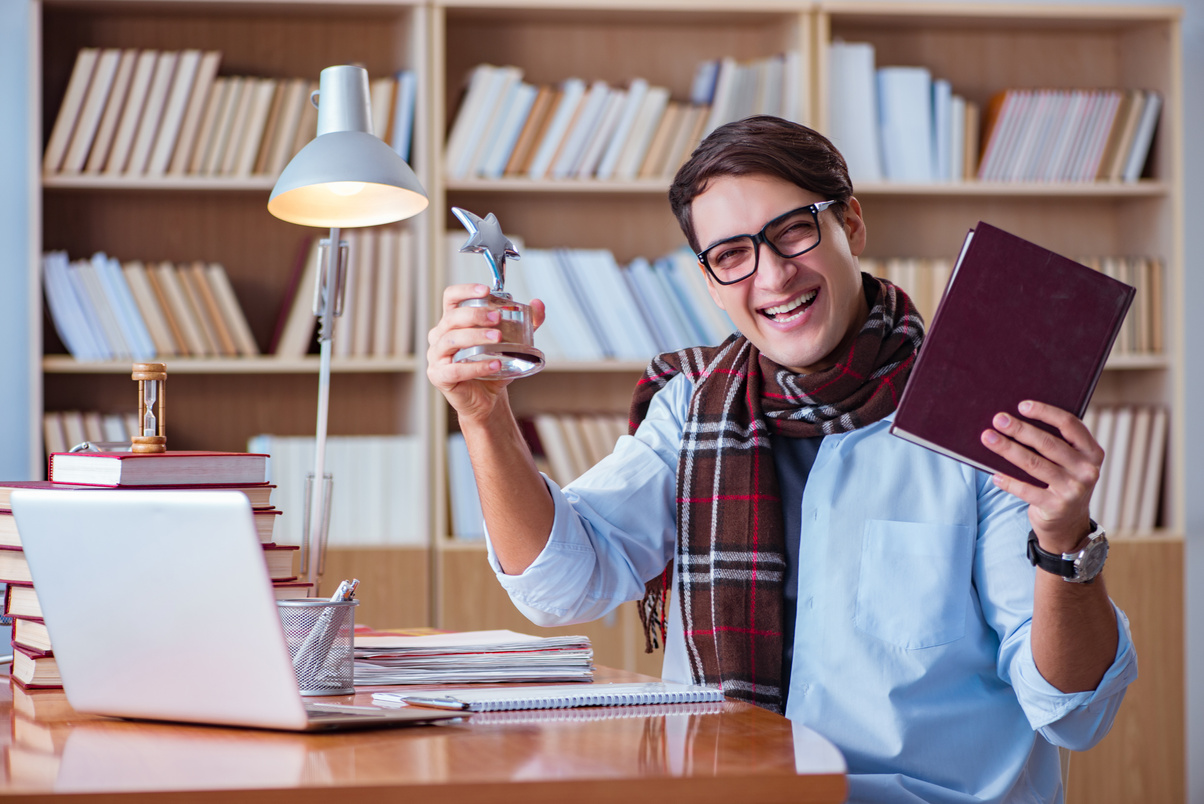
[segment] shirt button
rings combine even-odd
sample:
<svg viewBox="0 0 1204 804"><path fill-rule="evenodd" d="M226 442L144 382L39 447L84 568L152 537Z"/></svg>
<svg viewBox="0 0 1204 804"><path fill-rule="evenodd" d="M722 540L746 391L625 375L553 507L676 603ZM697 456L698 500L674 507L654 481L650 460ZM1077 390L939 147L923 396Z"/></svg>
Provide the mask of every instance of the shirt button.
<svg viewBox="0 0 1204 804"><path fill-rule="evenodd" d="M813 598L808 596L803 602L802 606L804 609L809 610L813 608Z"/></svg>

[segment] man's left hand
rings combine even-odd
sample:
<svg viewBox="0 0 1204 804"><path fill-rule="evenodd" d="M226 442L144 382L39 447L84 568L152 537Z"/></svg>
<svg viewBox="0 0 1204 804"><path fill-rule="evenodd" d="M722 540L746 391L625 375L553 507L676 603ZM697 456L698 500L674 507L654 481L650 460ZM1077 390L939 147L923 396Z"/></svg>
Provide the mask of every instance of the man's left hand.
<svg viewBox="0 0 1204 804"><path fill-rule="evenodd" d="M997 486L1029 503L1030 523L1042 548L1050 552L1071 552L1090 531L1088 506L1098 478L1105 453L1079 418L1060 408L1034 401L1022 401L1018 407L1019 412L1028 418L1051 425L1060 433L1059 437L1005 412L997 413L992 422L993 429L984 430L980 437L984 445L1033 477L1049 484L1044 489L1003 474L996 474L993 479Z"/></svg>

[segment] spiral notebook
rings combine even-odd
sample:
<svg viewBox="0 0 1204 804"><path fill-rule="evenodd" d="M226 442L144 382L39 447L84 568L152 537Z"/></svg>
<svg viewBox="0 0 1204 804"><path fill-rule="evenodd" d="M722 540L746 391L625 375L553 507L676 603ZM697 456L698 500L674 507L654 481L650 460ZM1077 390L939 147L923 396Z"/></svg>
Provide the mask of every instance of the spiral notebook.
<svg viewBox="0 0 1204 804"><path fill-rule="evenodd" d="M717 687L660 682L618 683L558 685L476 689L453 689L419 692L375 692L372 699L381 704L399 704L476 712L489 712L514 710L689 703L724 700L722 690Z"/></svg>

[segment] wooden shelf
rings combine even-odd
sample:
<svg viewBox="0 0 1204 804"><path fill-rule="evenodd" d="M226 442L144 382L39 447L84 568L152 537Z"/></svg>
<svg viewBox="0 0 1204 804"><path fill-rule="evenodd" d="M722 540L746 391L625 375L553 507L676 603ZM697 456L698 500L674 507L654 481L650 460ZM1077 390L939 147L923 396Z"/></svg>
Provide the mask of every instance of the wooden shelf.
<svg viewBox="0 0 1204 804"><path fill-rule="evenodd" d="M276 182L276 177L256 176L243 178L188 176L142 177L81 175L56 175L42 177L42 187L48 190L160 191L243 192L259 192L270 193Z"/></svg>

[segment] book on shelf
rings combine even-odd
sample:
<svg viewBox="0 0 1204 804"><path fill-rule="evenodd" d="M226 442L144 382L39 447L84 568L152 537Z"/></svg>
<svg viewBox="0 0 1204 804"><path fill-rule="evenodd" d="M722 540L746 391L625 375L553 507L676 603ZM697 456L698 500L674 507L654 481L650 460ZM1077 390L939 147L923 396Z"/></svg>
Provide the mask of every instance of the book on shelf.
<svg viewBox="0 0 1204 804"><path fill-rule="evenodd" d="M209 155L212 150L219 119L227 105L232 84L232 78L218 75L214 80L204 106L198 125L192 150L185 165L181 167L181 172L193 175L202 175L208 162Z"/></svg>
<svg viewBox="0 0 1204 804"><path fill-rule="evenodd" d="M265 156L261 172L271 176L278 176L294 154L293 145L304 109L309 100L308 82L304 79L295 78L282 81L280 91L282 98L275 126L270 136L265 136L264 149Z"/></svg>
<svg viewBox="0 0 1204 804"><path fill-rule="evenodd" d="M1092 515L1105 530L1132 535L1150 535L1156 526L1161 503L1168 416L1166 408L1158 405L1105 405L1090 407L1082 419L1105 453L1105 457L1090 504Z"/></svg>
<svg viewBox="0 0 1204 804"><path fill-rule="evenodd" d="M269 349L269 353L282 358L298 358L307 354L314 341L316 319L313 310L314 286L317 279L320 239L314 238L302 242L297 255L297 259L283 298L280 312Z"/></svg>
<svg viewBox="0 0 1204 804"><path fill-rule="evenodd" d="M57 482L84 485L111 486L224 485L245 485L266 483L266 454L228 452L171 450L161 453L53 453L49 461L49 480Z"/></svg>
<svg viewBox="0 0 1204 804"><path fill-rule="evenodd" d="M139 51L132 48L120 50L120 57L95 135L89 147L83 173L89 175L99 175L103 169L109 154L129 89Z"/></svg>
<svg viewBox="0 0 1204 804"><path fill-rule="evenodd" d="M849 42L838 40L829 44L829 138L846 159L853 181L881 181L883 177L880 160L879 127L875 80L875 49L873 44L866 42Z"/></svg>
<svg viewBox="0 0 1204 804"><path fill-rule="evenodd" d="M482 510L478 491L465 440L461 433L453 432L447 436L447 465L451 520L451 534L453 538L463 540L482 540L485 535Z"/></svg>
<svg viewBox="0 0 1204 804"><path fill-rule="evenodd" d="M590 681L593 674L593 650L589 638L584 636L559 636L537 637L505 630L414 635L357 633L354 638L355 680L357 685L413 684L482 682L505 683L528 681Z"/></svg>
<svg viewBox="0 0 1204 804"><path fill-rule="evenodd" d="M290 83L287 79L274 82L270 103L267 110L261 138L255 153L253 163L248 172L252 174L267 174L267 166L273 146L278 138L284 106Z"/></svg>
<svg viewBox="0 0 1204 804"><path fill-rule="evenodd" d="M158 62L159 51L147 49L139 52L135 63L119 121L113 137L112 145L104 164L103 174L110 176L120 175L126 172L126 168L130 161L131 152L145 106L152 79Z"/></svg>
<svg viewBox="0 0 1204 804"><path fill-rule="evenodd" d="M181 129L194 87L202 58L202 51L187 48L179 53L169 87L164 98L162 116L156 131L146 164L145 173L150 176L161 176L165 174L179 138Z"/></svg>
<svg viewBox="0 0 1204 804"><path fill-rule="evenodd" d="M376 435L372 436L329 436L326 445L326 470L334 477L330 507L329 544L333 546L398 545L422 545L427 541L413 512L420 509L425 480L422 473L419 439L412 435ZM249 439L248 449L271 455L268 470L270 482L277 486L274 497L276 507L287 514L278 523L275 539L277 543L300 545L305 539L302 528L306 494L306 476L313 471L315 440L313 436L288 436L261 434Z"/></svg>
<svg viewBox="0 0 1204 804"><path fill-rule="evenodd" d="M88 93L88 87L100 55L99 48L83 48L77 54L67 86L65 95L60 107L43 155L43 172L48 175L56 173L60 170Z"/></svg>
<svg viewBox="0 0 1204 804"><path fill-rule="evenodd" d="M127 175L145 175L156 137L162 122L168 95L181 53L174 51L163 51L158 54L155 67L147 92L136 134L132 143L129 161L125 171Z"/></svg>
<svg viewBox="0 0 1204 804"><path fill-rule="evenodd" d="M967 236L944 296L936 312L896 412L891 433L991 473L999 472L1044 487L1043 483L988 449L979 439L997 412L1004 412L1051 432L1049 425L1026 418L1016 409L1019 401L1031 399L1056 406L1082 417L1134 294L1133 288L1037 245L981 221Z"/></svg>
<svg viewBox="0 0 1204 804"><path fill-rule="evenodd" d="M212 157L211 175L230 176L235 175L244 144L250 135L247 129L260 102L261 79L251 76L242 76L238 83L238 90L231 99L226 116L220 123L218 146Z"/></svg>
<svg viewBox="0 0 1204 804"><path fill-rule="evenodd" d="M571 77L564 80L558 89L555 107L546 126L542 127L542 136L538 138L538 143L533 150L533 155L527 167L527 176L532 179L542 179L548 174L560 143L571 125L586 92L586 83L582 78Z"/></svg>
<svg viewBox="0 0 1204 804"><path fill-rule="evenodd" d="M261 149L269 114L277 87L277 79L261 78L251 80L248 95L246 114L242 119L235 121L236 147L231 149L233 156L228 170L223 170L225 174L240 177L247 177L253 173L257 157Z"/></svg>
<svg viewBox="0 0 1204 804"><path fill-rule="evenodd" d="M411 161L411 154L418 88L417 83L417 75L414 70L404 69L395 73L396 93L393 104L393 115L391 125L391 136L388 144L407 162Z"/></svg>
<svg viewBox="0 0 1204 804"><path fill-rule="evenodd" d="M140 261L127 261L122 266L122 271L133 298L151 339L156 355L172 355L180 353L175 336L148 276L146 266Z"/></svg>
<svg viewBox="0 0 1204 804"><path fill-rule="evenodd" d="M107 99L111 91L121 58L121 51L114 49L103 49L99 53L83 104L81 108L67 149L59 171L65 174L77 174L82 172L99 128Z"/></svg>
<svg viewBox="0 0 1204 804"><path fill-rule="evenodd" d="M515 176L524 175L528 170L536 147L551 121L560 90L550 85L538 86L530 108L511 151L503 172L507 176Z"/></svg>
<svg viewBox="0 0 1204 804"><path fill-rule="evenodd" d="M237 351L232 338L225 327L208 286L204 273L203 263L195 263L180 266L176 272L181 287L203 335L207 353L217 356L230 357L235 355Z"/></svg>
<svg viewBox="0 0 1204 804"><path fill-rule="evenodd" d="M203 51L197 64L178 129L178 134L174 145L169 151L169 160L166 164L166 174L174 176L180 176L185 174L197 143L208 102L213 90L221 60L221 51ZM157 169L157 159L153 166Z"/></svg>
<svg viewBox="0 0 1204 804"><path fill-rule="evenodd" d="M396 91L396 78L390 75L371 78L369 82L369 99L371 114L372 133L386 143L390 142L392 133L391 128L393 116L393 104Z"/></svg>
<svg viewBox="0 0 1204 804"><path fill-rule="evenodd" d="M255 356L260 353L258 346L224 266L219 263L209 263L204 266L204 277L217 308L217 315L224 325L233 340L236 353L242 356Z"/></svg>

